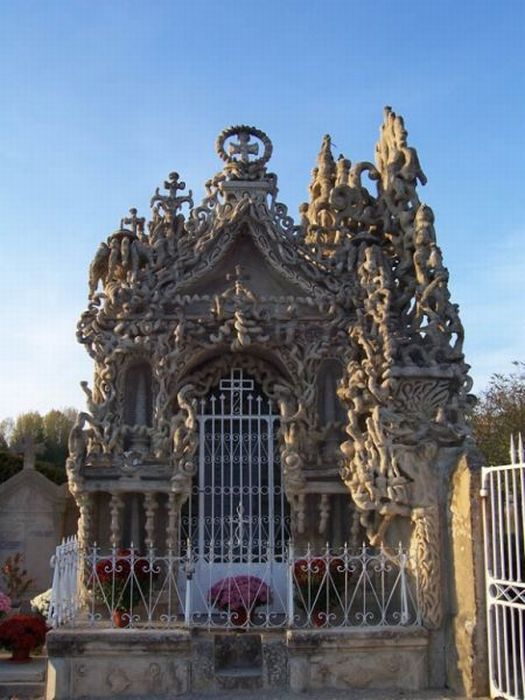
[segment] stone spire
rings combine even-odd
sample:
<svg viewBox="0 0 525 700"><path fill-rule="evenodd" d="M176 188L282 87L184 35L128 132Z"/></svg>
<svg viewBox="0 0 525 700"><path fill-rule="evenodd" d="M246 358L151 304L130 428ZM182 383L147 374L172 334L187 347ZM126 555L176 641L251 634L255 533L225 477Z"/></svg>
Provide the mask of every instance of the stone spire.
<svg viewBox="0 0 525 700"><path fill-rule="evenodd" d="M331 150L331 138L328 134L323 137L321 148L317 158L317 164L312 173L312 179L309 186L310 200L307 207L303 206L304 217L307 221L307 229L305 241L308 245L317 245L323 256L331 255L331 247L334 243L334 234L326 230L332 228L335 222L330 203L331 194L336 182L339 172Z"/></svg>

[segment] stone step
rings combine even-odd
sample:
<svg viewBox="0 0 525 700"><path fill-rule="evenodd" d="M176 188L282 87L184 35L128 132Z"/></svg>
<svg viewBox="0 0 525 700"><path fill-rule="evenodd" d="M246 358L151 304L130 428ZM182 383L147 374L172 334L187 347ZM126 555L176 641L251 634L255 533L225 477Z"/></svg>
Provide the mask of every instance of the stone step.
<svg viewBox="0 0 525 700"><path fill-rule="evenodd" d="M227 677L236 678L245 678L262 677L262 669L260 666L256 666L250 667L244 666L232 667L234 666L216 671L216 675L223 678Z"/></svg>
<svg viewBox="0 0 525 700"><path fill-rule="evenodd" d="M34 658L27 664L14 663L4 656L0 660L0 700L4 698L22 698L26 699L43 697L45 690L45 677L47 661L45 657Z"/></svg>

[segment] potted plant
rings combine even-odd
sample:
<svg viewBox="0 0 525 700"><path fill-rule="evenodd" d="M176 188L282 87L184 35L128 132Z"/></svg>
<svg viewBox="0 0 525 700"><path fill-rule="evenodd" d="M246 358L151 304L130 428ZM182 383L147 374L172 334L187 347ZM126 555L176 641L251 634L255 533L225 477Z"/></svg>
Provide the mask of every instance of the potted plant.
<svg viewBox="0 0 525 700"><path fill-rule="evenodd" d="M52 590L51 588L38 595L31 599L30 603L32 612L38 613L40 615L45 619L47 619L49 612L51 597Z"/></svg>
<svg viewBox="0 0 525 700"><path fill-rule="evenodd" d="M210 589L208 593L208 599L211 604L228 613L233 624L244 627L256 607L271 602L271 593L270 588L261 578L251 575L238 575L219 580Z"/></svg>
<svg viewBox="0 0 525 700"><path fill-rule="evenodd" d="M95 570L91 577L95 598L101 603L105 604L110 611L114 625L118 627L128 627L131 621L132 609L149 595L150 586L157 575L147 558L138 556L131 549L119 549L112 556L102 559L96 563Z"/></svg>
<svg viewBox="0 0 525 700"><path fill-rule="evenodd" d="M0 620L6 616L11 610L11 601L10 597L0 591Z"/></svg>
<svg viewBox="0 0 525 700"><path fill-rule="evenodd" d="M333 606L340 602L344 591L346 578L350 575L343 559L339 557L306 557L295 562L294 569L295 599L299 607L303 609L316 628L327 624Z"/></svg>
<svg viewBox="0 0 525 700"><path fill-rule="evenodd" d="M1 569L1 573L5 590L7 594L11 599L11 605L12 609L16 609L20 607L21 600L33 581L28 575L27 571L23 566L23 555L20 552L8 557L2 565Z"/></svg>
<svg viewBox="0 0 525 700"><path fill-rule="evenodd" d="M10 650L12 655L10 660L15 662L22 663L30 661L30 653L39 647L43 646L48 629L42 617L22 614L17 614L6 619L0 623L0 647Z"/></svg>

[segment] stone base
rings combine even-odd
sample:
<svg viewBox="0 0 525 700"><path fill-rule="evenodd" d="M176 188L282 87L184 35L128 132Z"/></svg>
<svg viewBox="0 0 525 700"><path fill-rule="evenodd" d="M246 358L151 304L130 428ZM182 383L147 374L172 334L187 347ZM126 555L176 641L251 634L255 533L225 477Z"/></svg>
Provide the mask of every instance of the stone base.
<svg viewBox="0 0 525 700"><path fill-rule="evenodd" d="M329 688L333 689L364 688L376 689L421 690L428 687L428 641L426 631L419 629L385 628L380 630L362 630L300 631L292 630L287 632L287 640L290 689L298 692Z"/></svg>
<svg viewBox="0 0 525 700"><path fill-rule="evenodd" d="M190 635L188 631L118 630L75 629L51 631L47 636L48 664L46 700L90 700L96 698L108 698L116 696L135 699L156 697L173 698L188 691L190 684Z"/></svg>
<svg viewBox="0 0 525 700"><path fill-rule="evenodd" d="M92 629L57 630L48 634L47 642L49 661L47 679L46 700L84 700L117 696L124 698L174 698L190 691L198 692L245 689L255 691L262 689L304 691L320 689L387 688L402 690L421 690L428 686L427 634L422 630L385 628L381 630L285 630L257 633L215 631L100 630Z"/></svg>
<svg viewBox="0 0 525 700"><path fill-rule="evenodd" d="M32 698L42 698L44 692L47 657L33 657L29 663L25 664L14 663L9 660L10 654L6 654L0 653L0 698Z"/></svg>

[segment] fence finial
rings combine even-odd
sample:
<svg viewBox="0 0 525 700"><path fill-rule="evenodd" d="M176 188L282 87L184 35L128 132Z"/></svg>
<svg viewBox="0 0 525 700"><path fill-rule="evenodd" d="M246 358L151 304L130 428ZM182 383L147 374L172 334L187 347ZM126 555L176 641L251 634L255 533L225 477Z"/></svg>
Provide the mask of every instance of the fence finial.
<svg viewBox="0 0 525 700"><path fill-rule="evenodd" d="M509 450L510 462L512 464L516 464L516 452L514 438L513 434L511 434L510 439L510 446Z"/></svg>
<svg viewBox="0 0 525 700"><path fill-rule="evenodd" d="M525 461L525 455L522 434L521 431L518 435L518 460L522 465Z"/></svg>

